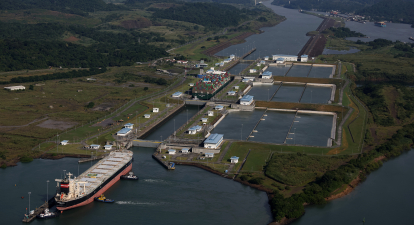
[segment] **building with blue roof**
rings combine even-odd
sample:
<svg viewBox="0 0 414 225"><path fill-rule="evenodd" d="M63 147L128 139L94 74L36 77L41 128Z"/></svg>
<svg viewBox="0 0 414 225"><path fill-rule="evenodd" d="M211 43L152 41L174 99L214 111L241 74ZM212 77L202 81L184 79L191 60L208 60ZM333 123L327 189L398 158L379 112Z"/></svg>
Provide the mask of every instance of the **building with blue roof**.
<svg viewBox="0 0 414 225"><path fill-rule="evenodd" d="M182 148L181 151L181 153L186 154L188 154L190 149L188 148Z"/></svg>
<svg viewBox="0 0 414 225"><path fill-rule="evenodd" d="M215 133L217 134L211 134L206 140L205 138L204 144L204 148L207 148L216 149L222 144L224 139L224 135L223 134L219 134Z"/></svg>
<svg viewBox="0 0 414 225"><path fill-rule="evenodd" d="M171 156L172 155L176 154L176 150L174 149L169 149L168 152Z"/></svg>
<svg viewBox="0 0 414 225"><path fill-rule="evenodd" d="M307 62L309 57L307 56L309 55L301 55L300 60L302 62Z"/></svg>
<svg viewBox="0 0 414 225"><path fill-rule="evenodd" d="M111 150L112 149L112 145L104 145L104 149L107 150Z"/></svg>
<svg viewBox="0 0 414 225"><path fill-rule="evenodd" d="M129 134L130 132L131 134L132 129L126 128L124 128L122 129L117 132L117 136L125 136Z"/></svg>
<svg viewBox="0 0 414 225"><path fill-rule="evenodd" d="M254 100L253 101L253 96L250 95L247 95L243 96L240 100L240 104L243 105L250 105L252 104Z"/></svg>
<svg viewBox="0 0 414 225"><path fill-rule="evenodd" d="M232 156L230 159L231 163L238 163L238 161L239 157L235 156Z"/></svg>
<svg viewBox="0 0 414 225"><path fill-rule="evenodd" d="M177 98L182 96L183 94L184 93L178 91L176 92L173 94L172 93L172 97L176 97Z"/></svg>
<svg viewBox="0 0 414 225"><path fill-rule="evenodd" d="M236 94L236 92L234 91L230 91L226 93L228 94L226 95L235 96Z"/></svg>
<svg viewBox="0 0 414 225"><path fill-rule="evenodd" d="M191 127L188 129L188 133L191 134L195 134L200 131L201 131L202 127L198 125Z"/></svg>
<svg viewBox="0 0 414 225"><path fill-rule="evenodd" d="M275 62L277 63L275 64L284 64L285 62L285 58L277 58Z"/></svg>
<svg viewBox="0 0 414 225"><path fill-rule="evenodd" d="M264 59L265 60L269 60L269 56L265 56Z"/></svg>
<svg viewBox="0 0 414 225"><path fill-rule="evenodd" d="M221 105L216 105L215 108L215 110L221 110L225 108Z"/></svg>
<svg viewBox="0 0 414 225"><path fill-rule="evenodd" d="M271 79L272 77L272 72L268 71L266 71L262 73L261 78L266 79Z"/></svg>
<svg viewBox="0 0 414 225"><path fill-rule="evenodd" d="M124 128L133 129L134 124L130 123L128 123L124 125Z"/></svg>

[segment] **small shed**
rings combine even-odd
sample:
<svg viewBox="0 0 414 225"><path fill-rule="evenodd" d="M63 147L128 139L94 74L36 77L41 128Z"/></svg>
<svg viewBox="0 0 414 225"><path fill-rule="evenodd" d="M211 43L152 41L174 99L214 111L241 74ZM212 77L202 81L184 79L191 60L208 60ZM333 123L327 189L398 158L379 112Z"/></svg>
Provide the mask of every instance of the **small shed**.
<svg viewBox="0 0 414 225"><path fill-rule="evenodd" d="M239 86L234 86L234 89L238 90L239 88Z"/></svg>
<svg viewBox="0 0 414 225"><path fill-rule="evenodd" d="M153 108L153 112L156 113L160 112L159 111L159 108Z"/></svg>
<svg viewBox="0 0 414 225"><path fill-rule="evenodd" d="M203 122L207 122L208 120L208 118L201 118L202 123Z"/></svg>
<svg viewBox="0 0 414 225"><path fill-rule="evenodd" d="M91 149L99 149L100 147L100 145L96 144L92 144L88 147Z"/></svg>
<svg viewBox="0 0 414 225"><path fill-rule="evenodd" d="M124 125L124 128L133 129L134 125L135 124L129 123L128 123Z"/></svg>
<svg viewBox="0 0 414 225"><path fill-rule="evenodd" d="M131 130L133 129L128 128L124 128L120 130L115 134L118 136L126 136L133 131Z"/></svg>
<svg viewBox="0 0 414 225"><path fill-rule="evenodd" d="M241 100L240 98L240 104L243 105L251 105L253 102L253 96L249 95L245 95Z"/></svg>
<svg viewBox="0 0 414 225"><path fill-rule="evenodd" d="M268 71L266 71L262 73L261 78L266 79L271 79L272 77L272 72Z"/></svg>
<svg viewBox="0 0 414 225"><path fill-rule="evenodd" d="M12 86L8 87L4 87L4 89L12 91L19 90L25 90L25 87L23 86Z"/></svg>
<svg viewBox="0 0 414 225"><path fill-rule="evenodd" d="M216 105L215 108L215 110L222 110L224 107L221 105Z"/></svg>
<svg viewBox="0 0 414 225"><path fill-rule="evenodd" d="M174 92L176 93L172 94L172 98L173 97L177 98L182 96L184 94L181 92Z"/></svg>
<svg viewBox="0 0 414 225"><path fill-rule="evenodd" d="M265 56L264 59L265 60L269 60L269 56Z"/></svg>
<svg viewBox="0 0 414 225"><path fill-rule="evenodd" d="M144 114L144 118L150 118L151 115L149 114Z"/></svg>
<svg viewBox="0 0 414 225"><path fill-rule="evenodd" d="M205 153L205 157L208 158L213 158L214 157L214 153Z"/></svg>
<svg viewBox="0 0 414 225"><path fill-rule="evenodd" d="M249 72L252 73L256 73L258 71L255 69L250 69Z"/></svg>
<svg viewBox="0 0 414 225"><path fill-rule="evenodd" d="M192 87L194 86L194 83L189 83L189 86Z"/></svg>
<svg viewBox="0 0 414 225"><path fill-rule="evenodd" d="M63 140L63 142L62 140L60 144L63 145L67 145L69 141L70 140Z"/></svg>
<svg viewBox="0 0 414 225"><path fill-rule="evenodd" d="M174 149L169 149L168 152L168 154L172 155L176 154L176 150Z"/></svg>
<svg viewBox="0 0 414 225"><path fill-rule="evenodd" d="M236 94L236 92L234 91L231 91L227 92L227 95L231 96L235 96Z"/></svg>
<svg viewBox="0 0 414 225"><path fill-rule="evenodd" d="M208 116L214 116L214 111L208 111Z"/></svg>
<svg viewBox="0 0 414 225"><path fill-rule="evenodd" d="M112 145L104 145L104 149L107 150L111 150L112 149Z"/></svg>
<svg viewBox="0 0 414 225"><path fill-rule="evenodd" d="M235 156L233 156L230 158L232 164L233 163L238 163L238 161L239 157Z"/></svg>
<svg viewBox="0 0 414 225"><path fill-rule="evenodd" d="M182 148L181 151L181 153L186 154L190 153L189 152L189 148Z"/></svg>

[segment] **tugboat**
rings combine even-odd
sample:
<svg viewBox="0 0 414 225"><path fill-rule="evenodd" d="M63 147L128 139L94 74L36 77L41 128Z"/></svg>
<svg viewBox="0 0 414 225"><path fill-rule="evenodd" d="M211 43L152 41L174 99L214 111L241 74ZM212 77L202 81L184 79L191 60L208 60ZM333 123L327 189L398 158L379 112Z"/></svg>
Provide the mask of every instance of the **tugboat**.
<svg viewBox="0 0 414 225"><path fill-rule="evenodd" d="M107 199L103 194L101 195L99 196L101 197L95 197L94 200L97 201L107 203L112 203L115 201L111 199Z"/></svg>
<svg viewBox="0 0 414 225"><path fill-rule="evenodd" d="M121 179L128 180L138 180L138 177L136 175L135 176L133 172L129 172L128 175L124 175L120 177Z"/></svg>
<svg viewBox="0 0 414 225"><path fill-rule="evenodd" d="M40 215L35 216L40 219L46 219L56 217L58 216L58 212L50 212L48 208L46 208L43 213L38 214Z"/></svg>

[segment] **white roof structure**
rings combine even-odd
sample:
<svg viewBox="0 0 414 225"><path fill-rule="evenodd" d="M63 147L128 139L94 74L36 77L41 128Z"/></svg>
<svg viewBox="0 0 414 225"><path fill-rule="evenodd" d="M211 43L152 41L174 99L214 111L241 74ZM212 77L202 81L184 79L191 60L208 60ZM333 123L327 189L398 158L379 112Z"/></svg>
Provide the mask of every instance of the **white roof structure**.
<svg viewBox="0 0 414 225"><path fill-rule="evenodd" d="M8 87L4 87L4 89L13 91L16 90L25 90L25 87L23 86L12 86Z"/></svg>

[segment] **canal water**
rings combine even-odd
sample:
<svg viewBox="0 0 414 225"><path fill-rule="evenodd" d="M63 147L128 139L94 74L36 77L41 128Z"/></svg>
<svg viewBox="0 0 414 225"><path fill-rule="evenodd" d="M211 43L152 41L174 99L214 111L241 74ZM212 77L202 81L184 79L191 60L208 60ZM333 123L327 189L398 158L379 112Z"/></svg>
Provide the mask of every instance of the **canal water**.
<svg viewBox="0 0 414 225"><path fill-rule="evenodd" d="M301 96L305 87L302 85L282 85L275 95L271 101L282 102L299 102Z"/></svg>
<svg viewBox="0 0 414 225"><path fill-rule="evenodd" d="M307 86L302 97L300 102L302 103L327 104L331 97L332 89L333 88L325 87L311 86Z"/></svg>
<svg viewBox="0 0 414 225"><path fill-rule="evenodd" d="M268 101L278 89L280 86L280 84L273 84L275 85L269 84L263 84L259 85L254 85L250 91L249 90L248 95L254 96L254 100Z"/></svg>
<svg viewBox="0 0 414 225"><path fill-rule="evenodd" d="M258 132L254 132L250 135L255 136L249 138L249 141L255 141L262 142L283 144L287 136L290 127L293 122L291 134L296 127L296 136L294 137L289 136L287 144L296 144L318 146L327 146L327 142L330 137L333 119L331 115L298 114L293 123L295 112L283 112L268 110L263 118L255 129ZM222 122L215 128L213 132L223 134L225 139L246 140L261 117L264 113L264 110L256 110L252 112L230 112Z"/></svg>
<svg viewBox="0 0 414 225"><path fill-rule="evenodd" d="M31 224L110 224L114 223L137 224L240 224L266 224L271 222L271 214L266 194L228 179L223 178L198 168L186 166L177 166L175 171L168 171L151 157L155 149L133 147L134 156L133 171L140 177L139 181L119 181L104 194L108 197L115 200L115 204L101 204L94 202L85 206L66 211L57 218L46 220L36 220ZM0 193L4 193L0 202L0 215L3 224L18 224L29 206L29 199L28 192L30 192L31 209L41 205L48 193L49 198L56 192L54 178L62 178L63 170L76 174L81 173L91 166L91 163L77 164L78 159L68 158L57 160L47 160L37 159L30 163L20 163L14 168L0 169L0 176L2 180L0 187ZM177 128L187 121L187 110L185 109L177 114L170 120L158 128L146 138L151 140L170 135L173 131L174 121ZM197 107L188 107L189 118L197 111ZM51 182L47 185L46 180Z"/></svg>
<svg viewBox="0 0 414 225"><path fill-rule="evenodd" d="M357 186L355 190L345 197L331 201L322 206L310 206L305 208L306 212L301 218L291 224L296 225L329 225L333 224L340 225L363 225L362 221L364 217L367 224L385 225L392 224L412 224L414 220L413 207L414 192L412 190L414 182L413 176L414 166L414 151L411 150L394 159L385 162L381 168L371 173L364 182Z"/></svg>
<svg viewBox="0 0 414 225"><path fill-rule="evenodd" d="M307 32L316 30L322 21L322 19L315 16L299 13L298 10L288 9L281 7L271 5L271 1L266 1L262 4L273 10L276 14L281 15L286 17L286 20L273 27L266 27L261 29L264 33L253 35L247 38L245 43L237 45L233 45L217 53L218 56L228 56L231 54L235 54L243 50L247 53L248 46L256 47L257 50L245 58L254 60L260 57L269 56L276 54L282 54L297 55L302 48L309 39L306 35Z"/></svg>
<svg viewBox="0 0 414 225"><path fill-rule="evenodd" d="M228 71L229 73L233 75L237 75L251 64L249 63L239 63L237 64Z"/></svg>
<svg viewBox="0 0 414 225"><path fill-rule="evenodd" d="M311 66L298 65L294 65L289 71L287 75L285 76L292 77L307 77L311 69Z"/></svg>
<svg viewBox="0 0 414 225"><path fill-rule="evenodd" d="M323 67L313 66L308 76L310 78L329 78L333 72L333 68L331 67Z"/></svg>
<svg viewBox="0 0 414 225"><path fill-rule="evenodd" d="M414 37L414 30L410 24L391 23L387 23L385 27L375 26L373 22L368 22L365 24L360 23L351 21L345 23L346 27L353 31L359 32L365 35L370 38L360 38L356 37L346 38L349 40L355 41L360 40L366 42L372 41L379 38L386 39L394 41L398 40L403 42L414 43L414 41L410 40L409 41L409 37Z"/></svg>
<svg viewBox="0 0 414 225"><path fill-rule="evenodd" d="M288 72L292 65L288 64L290 65L282 66L270 66L265 70L268 71L272 72L272 75L275 76L285 76L287 72Z"/></svg>

